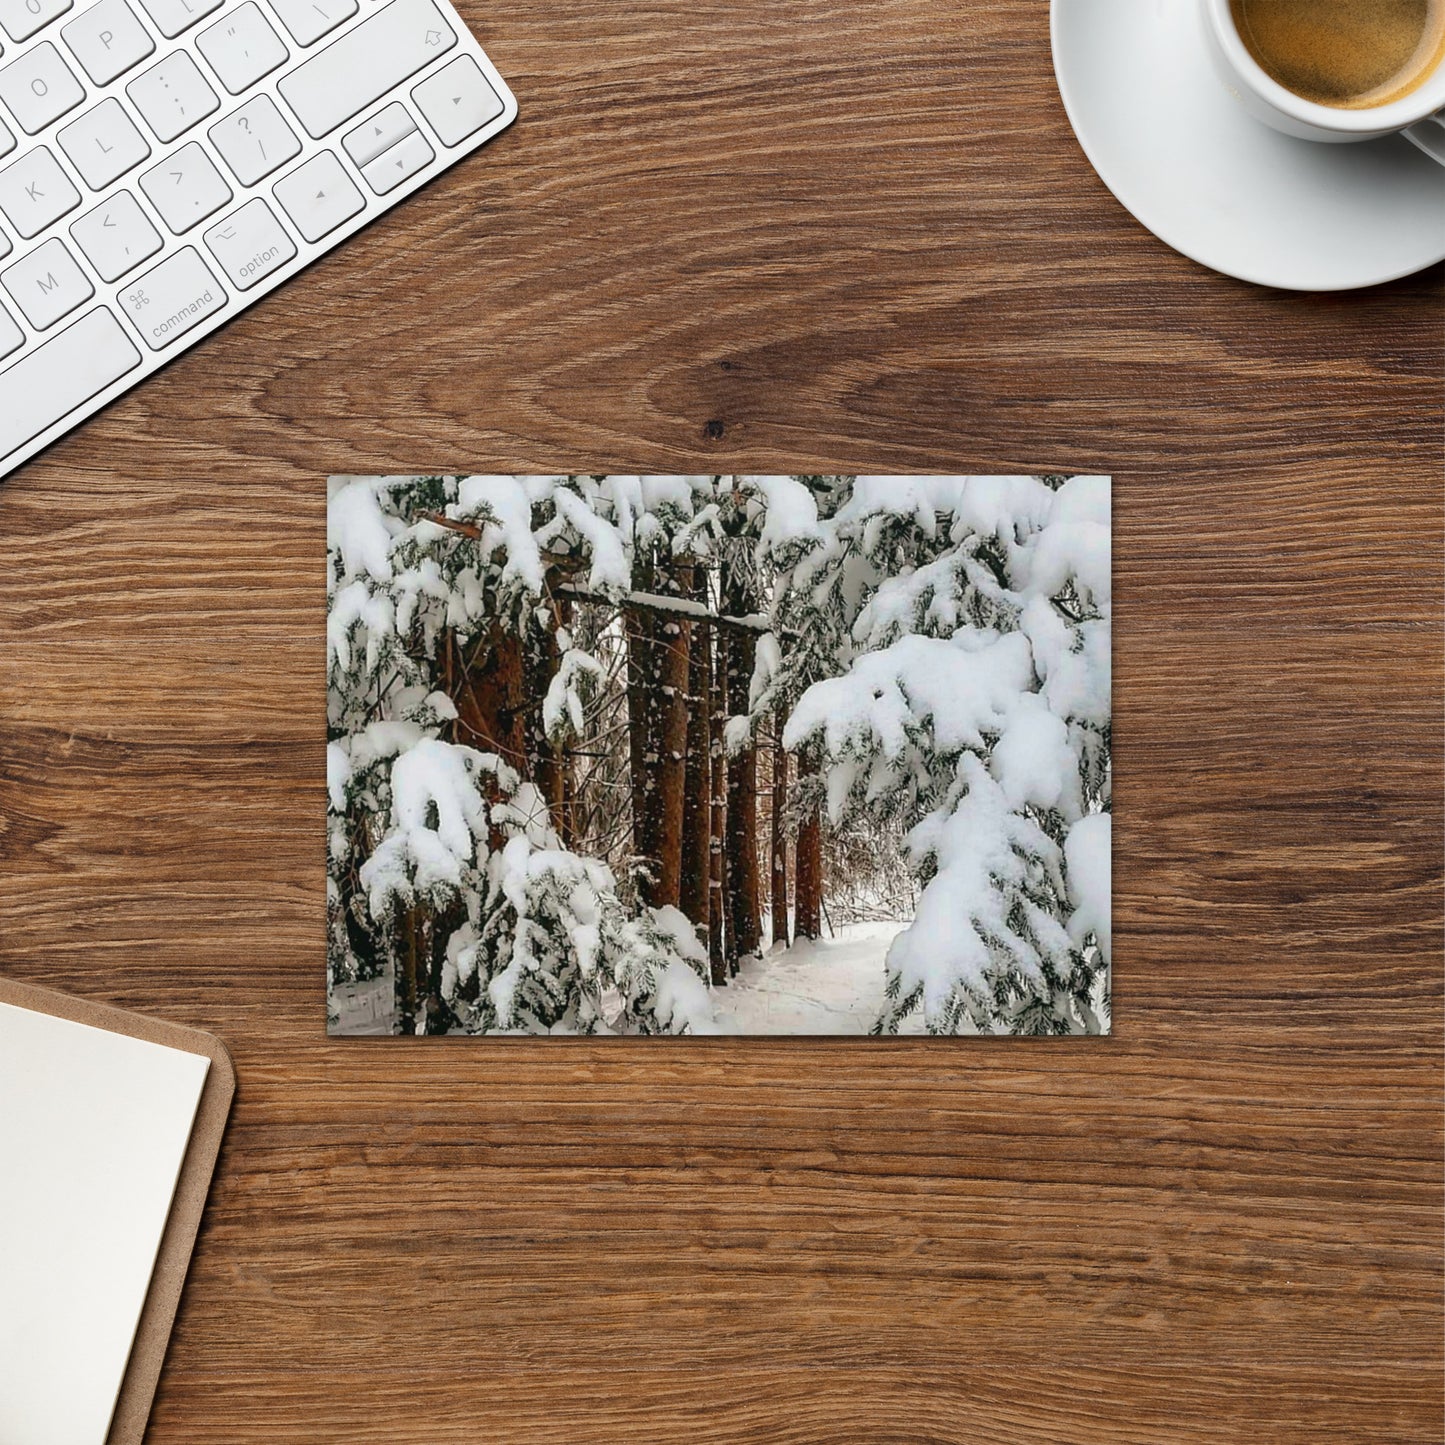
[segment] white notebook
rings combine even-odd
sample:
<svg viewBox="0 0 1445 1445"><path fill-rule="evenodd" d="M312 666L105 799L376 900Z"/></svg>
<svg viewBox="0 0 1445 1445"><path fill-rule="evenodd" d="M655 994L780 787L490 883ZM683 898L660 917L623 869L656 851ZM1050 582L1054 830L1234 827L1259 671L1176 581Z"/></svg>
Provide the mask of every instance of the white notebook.
<svg viewBox="0 0 1445 1445"><path fill-rule="evenodd" d="M0 1002L0 1441L7 1445L105 1445L211 1061L207 1057Z"/></svg>

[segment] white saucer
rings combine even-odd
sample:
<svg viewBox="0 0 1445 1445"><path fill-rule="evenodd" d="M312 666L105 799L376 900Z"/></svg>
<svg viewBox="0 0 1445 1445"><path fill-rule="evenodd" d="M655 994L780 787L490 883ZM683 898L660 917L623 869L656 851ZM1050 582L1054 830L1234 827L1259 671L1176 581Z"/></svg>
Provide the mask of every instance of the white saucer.
<svg viewBox="0 0 1445 1445"><path fill-rule="evenodd" d="M1376 285L1445 259L1445 171L1402 137L1352 144L1324 144L1288 138L1250 118L1230 94L1209 61L1198 0L1051 0L1054 68L1069 120L1090 162L1119 201L1158 238L1205 266L1253 283L1310 292Z"/></svg>

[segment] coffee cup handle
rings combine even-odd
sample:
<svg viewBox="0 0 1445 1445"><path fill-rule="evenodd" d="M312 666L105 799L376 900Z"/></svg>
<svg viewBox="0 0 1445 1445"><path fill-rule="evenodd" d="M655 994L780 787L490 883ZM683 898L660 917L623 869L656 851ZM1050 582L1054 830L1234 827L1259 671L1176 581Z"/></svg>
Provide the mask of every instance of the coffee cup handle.
<svg viewBox="0 0 1445 1445"><path fill-rule="evenodd" d="M1445 111L1428 117L1405 129L1402 133L1421 150L1441 165L1445 165Z"/></svg>

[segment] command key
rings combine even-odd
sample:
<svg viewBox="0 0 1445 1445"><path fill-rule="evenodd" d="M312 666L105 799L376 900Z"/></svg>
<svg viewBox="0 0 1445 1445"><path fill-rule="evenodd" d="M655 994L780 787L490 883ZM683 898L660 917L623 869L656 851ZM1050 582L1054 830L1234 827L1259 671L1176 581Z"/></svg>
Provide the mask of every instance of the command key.
<svg viewBox="0 0 1445 1445"><path fill-rule="evenodd" d="M159 351L172 343L201 322L224 308L229 297L194 248L187 246L121 290L119 297L124 310L151 349Z"/></svg>

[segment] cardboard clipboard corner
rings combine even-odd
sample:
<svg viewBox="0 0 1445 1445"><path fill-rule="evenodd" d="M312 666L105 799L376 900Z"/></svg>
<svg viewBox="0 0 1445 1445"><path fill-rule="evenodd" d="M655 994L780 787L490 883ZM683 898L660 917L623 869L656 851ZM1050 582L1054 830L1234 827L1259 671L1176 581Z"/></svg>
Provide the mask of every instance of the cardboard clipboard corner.
<svg viewBox="0 0 1445 1445"><path fill-rule="evenodd" d="M218 1036L203 1031L0 976L0 1002L209 1058L210 1062L119 1396L105 1445L141 1445L163 1369L165 1357L237 1085L233 1055Z"/></svg>

